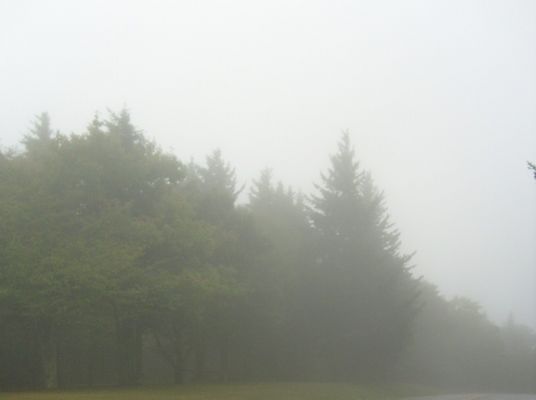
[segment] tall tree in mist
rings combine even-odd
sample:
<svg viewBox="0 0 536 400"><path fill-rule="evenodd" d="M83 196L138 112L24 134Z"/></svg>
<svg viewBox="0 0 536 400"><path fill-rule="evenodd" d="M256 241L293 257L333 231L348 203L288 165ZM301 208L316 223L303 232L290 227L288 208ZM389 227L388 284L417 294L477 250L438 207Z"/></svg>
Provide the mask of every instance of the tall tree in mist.
<svg viewBox="0 0 536 400"><path fill-rule="evenodd" d="M414 300L417 294L416 286L408 267L409 256L400 253L397 231L392 228L384 204L382 194L375 189L370 175L360 170L348 133L344 133L339 143L338 152L331 157L331 167L322 177L322 183L317 186L318 194L312 198L311 218L318 233L317 273L319 278L314 300L316 318L322 325L319 330L317 349L328 360L326 364L334 376L348 376L360 377L371 375L381 376L387 373L398 353L405 345L414 309Z"/></svg>
<svg viewBox="0 0 536 400"><path fill-rule="evenodd" d="M217 354L217 375L222 380L228 380L232 358L237 356L237 337L244 328L244 322L239 320L245 301L245 295L249 289L248 274L256 249L254 228L251 219L242 207L237 206L236 201L241 189L237 187L237 182L234 169L223 157L220 150L215 150L205 159L205 165L189 164L187 177L183 187L195 210L197 217L212 227L212 251L207 261L205 275L211 283L205 287L206 291L201 297L200 311L192 325L191 345L194 356L194 379L199 380L207 379L209 358L212 354Z"/></svg>
<svg viewBox="0 0 536 400"><path fill-rule="evenodd" d="M306 300L303 295L307 289L304 280L312 260L312 231L302 196L296 194L289 188L285 188L282 183L273 183L271 170L265 169L253 183L250 193L248 206L264 244L262 252L254 272L253 285L255 289L255 308L254 319L258 338L254 343L258 360L263 364L262 373L265 378L276 378L305 377L306 366L309 360L303 350L305 327L301 322Z"/></svg>

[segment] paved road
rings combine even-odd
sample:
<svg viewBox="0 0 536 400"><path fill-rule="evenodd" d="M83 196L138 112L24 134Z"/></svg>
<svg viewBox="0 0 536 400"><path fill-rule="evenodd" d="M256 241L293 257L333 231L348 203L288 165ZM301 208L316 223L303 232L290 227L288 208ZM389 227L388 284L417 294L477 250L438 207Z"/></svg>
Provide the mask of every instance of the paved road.
<svg viewBox="0 0 536 400"><path fill-rule="evenodd" d="M446 395L439 396L421 397L410 399L407 400L536 400L536 394L498 394L468 394Z"/></svg>

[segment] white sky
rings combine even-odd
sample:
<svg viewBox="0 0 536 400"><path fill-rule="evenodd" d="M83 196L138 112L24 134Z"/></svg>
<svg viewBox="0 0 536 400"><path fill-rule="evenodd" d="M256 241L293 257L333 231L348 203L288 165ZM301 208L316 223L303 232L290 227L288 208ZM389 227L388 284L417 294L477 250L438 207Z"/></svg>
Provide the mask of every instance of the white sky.
<svg viewBox="0 0 536 400"><path fill-rule="evenodd" d="M247 183L264 167L271 166L277 178L307 193L325 167L341 130L349 129L364 167L371 169L378 185L384 189L392 216L401 230L405 248L416 251L417 272L438 285L445 295L467 295L479 301L496 321L502 322L511 310L518 320L536 326L536 185L526 168L526 159L536 160L536 2L531 0L387 1L131 1L19 1L0 0L0 144L13 147L27 130L35 113L49 111L55 128L65 133L82 131L97 110L130 108L135 123L165 148L187 161L192 156L199 160L218 146L237 168L240 180Z"/></svg>

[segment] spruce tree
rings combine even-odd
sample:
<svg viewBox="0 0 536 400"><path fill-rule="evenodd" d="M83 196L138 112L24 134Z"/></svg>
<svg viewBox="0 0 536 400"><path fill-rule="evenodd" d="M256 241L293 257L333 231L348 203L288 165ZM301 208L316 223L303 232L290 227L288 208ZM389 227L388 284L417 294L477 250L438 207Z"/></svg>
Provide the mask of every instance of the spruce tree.
<svg viewBox="0 0 536 400"><path fill-rule="evenodd" d="M217 149L206 158L206 167L199 168L199 175L203 192L202 205L204 215L213 221L220 221L228 217L234 209L237 198L242 189L237 189L237 182L235 170L223 158L221 151Z"/></svg>
<svg viewBox="0 0 536 400"><path fill-rule="evenodd" d="M22 141L27 154L39 160L48 153L51 148L53 141L53 132L51 128L51 124L49 114L45 112L43 112L36 117L30 130L29 134L25 135Z"/></svg>
<svg viewBox="0 0 536 400"><path fill-rule="evenodd" d="M334 378L369 375L382 375L386 373L407 337L416 291L408 266L409 256L401 254L398 232L391 225L384 203L383 196L375 187L370 174L360 169L348 133L344 133L338 145L338 151L331 159L331 168L322 177L322 183L317 186L318 194L312 198L311 219L318 235L317 260L316 297L311 300L317 307L320 314L317 339L319 358L326 358L326 364Z"/></svg>

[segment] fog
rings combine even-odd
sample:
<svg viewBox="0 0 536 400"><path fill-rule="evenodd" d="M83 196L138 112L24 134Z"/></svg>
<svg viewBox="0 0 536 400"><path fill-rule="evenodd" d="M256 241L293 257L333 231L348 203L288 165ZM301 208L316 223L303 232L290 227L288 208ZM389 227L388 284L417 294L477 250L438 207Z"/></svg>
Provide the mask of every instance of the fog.
<svg viewBox="0 0 536 400"><path fill-rule="evenodd" d="M48 111L54 128L64 133L83 131L95 112L128 108L137 127L183 160L200 159L217 147L236 168L239 182L249 185L263 167L272 167L275 178L308 194L328 163L342 129L349 131L363 167L371 170L378 186L384 190L391 217L401 231L404 249L417 252L414 261L417 273L436 284L446 296L464 295L479 301L494 320L503 323L511 311L518 321L536 326L536 185L525 163L536 158L536 3L529 1L423 1L391 1L272 1L266 2L174 1L21 1L0 3L0 135L3 148L16 146L36 114Z"/></svg>

